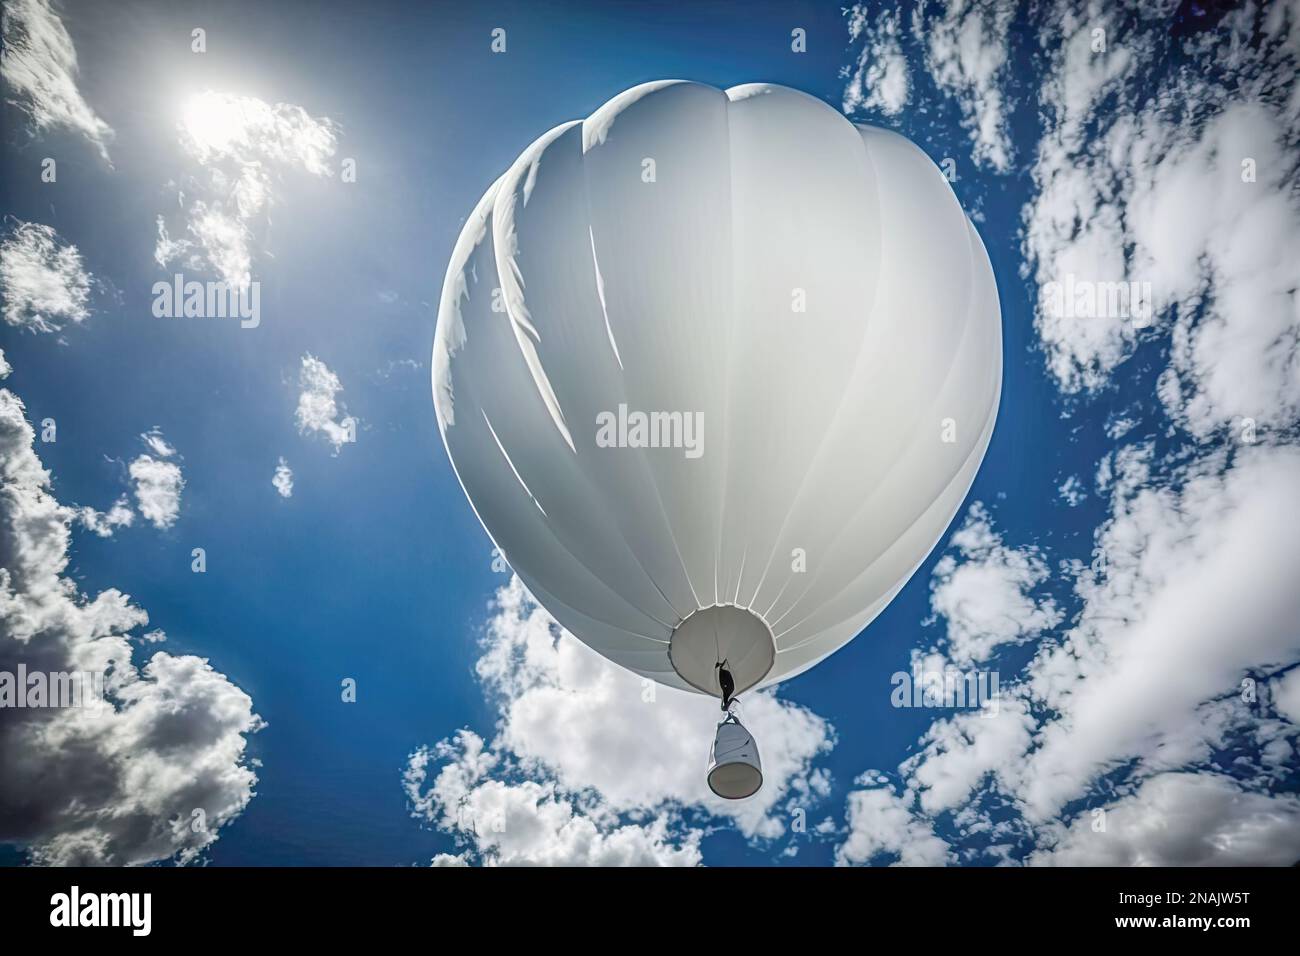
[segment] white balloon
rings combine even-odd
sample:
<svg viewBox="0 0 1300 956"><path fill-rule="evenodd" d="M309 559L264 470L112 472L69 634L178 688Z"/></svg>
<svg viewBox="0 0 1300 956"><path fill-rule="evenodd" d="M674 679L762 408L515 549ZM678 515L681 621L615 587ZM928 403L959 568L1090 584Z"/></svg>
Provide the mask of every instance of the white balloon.
<svg viewBox="0 0 1300 956"><path fill-rule="evenodd" d="M433 357L433 390L439 426L458 477L481 522L530 591L568 630L610 660L667 685L719 695L717 664L725 659L739 692L799 674L851 640L886 606L937 543L968 492L993 430L1002 385L999 299L987 253L942 173L918 147L893 132L854 124L818 99L781 87L754 83L724 91L694 83L663 80L624 91L587 119L554 128L528 148L473 209L453 253L442 294Z"/></svg>

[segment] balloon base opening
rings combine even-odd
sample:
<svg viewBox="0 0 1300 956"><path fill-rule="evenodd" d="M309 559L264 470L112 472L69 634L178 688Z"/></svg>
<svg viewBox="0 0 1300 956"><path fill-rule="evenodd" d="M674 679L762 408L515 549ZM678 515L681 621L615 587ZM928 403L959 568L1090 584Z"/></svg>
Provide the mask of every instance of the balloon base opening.
<svg viewBox="0 0 1300 956"><path fill-rule="evenodd" d="M723 690L719 680L719 665L724 663L734 682L734 693L739 694L759 683L773 668L776 650L771 630L763 619L750 610L730 605L720 605L697 610L684 619L673 632L669 649L670 662L679 676L697 690L721 698Z"/></svg>

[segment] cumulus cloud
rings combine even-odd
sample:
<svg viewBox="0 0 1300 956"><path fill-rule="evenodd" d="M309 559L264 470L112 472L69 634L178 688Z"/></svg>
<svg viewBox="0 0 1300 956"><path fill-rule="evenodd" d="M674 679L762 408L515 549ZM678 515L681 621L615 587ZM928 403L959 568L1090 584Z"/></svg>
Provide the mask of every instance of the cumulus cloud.
<svg viewBox="0 0 1300 956"><path fill-rule="evenodd" d="M302 359L299 380L300 392L295 417L299 431L303 434L315 433L323 436L332 446L336 455L342 446L355 440L357 420L346 412L336 398L343 388L337 375L321 360L307 353Z"/></svg>
<svg viewBox="0 0 1300 956"><path fill-rule="evenodd" d="M67 322L80 322L87 318L91 276L84 268L81 255L76 246L65 242L48 225L12 220L7 221L6 235L0 241L0 297L3 301L3 317L9 325L38 332L57 332Z"/></svg>
<svg viewBox="0 0 1300 956"><path fill-rule="evenodd" d="M182 491L185 483L180 466L175 462L166 460L176 455L175 450L155 428L140 437L152 453L141 454L130 463L128 471L134 485L134 493L140 514L158 529L165 530L173 526L179 515Z"/></svg>
<svg viewBox="0 0 1300 956"><path fill-rule="evenodd" d="M521 780L509 783L488 775L497 768L499 757L484 751L484 741L472 732L462 730L451 741L413 753L403 778L414 811L445 830L458 833L472 848L458 855L441 854L432 861L437 866L481 862L487 865L638 866L693 866L701 862L699 829L673 835L672 815L666 810L641 823L624 823L595 795L578 796L564 791L553 781ZM429 781L430 768L439 767L435 778Z"/></svg>
<svg viewBox="0 0 1300 956"><path fill-rule="evenodd" d="M214 272L221 280L242 289L250 283L258 230L266 223L280 176L291 171L321 177L333 175L329 162L337 148L337 127L327 118L314 118L299 106L205 90L188 101L178 127L179 145L191 169L178 187L179 215L172 217L173 229L169 229L167 216L159 215L155 260L161 268L175 262L186 268Z"/></svg>
<svg viewBox="0 0 1300 956"><path fill-rule="evenodd" d="M1030 705L1016 687L1009 692L1003 690L996 715L991 717L979 712L967 712L933 723L923 736L919 753L905 761L900 767L906 781L906 795L910 803L914 799L926 816L935 817L944 812L958 809L971 800L979 787L991 782L998 791L1014 791L1019 782L1018 769L1024 754L1031 745L1036 724Z"/></svg>
<svg viewBox="0 0 1300 956"><path fill-rule="evenodd" d="M1295 812L1271 793L1295 742L1282 705L1247 696L1239 688L1300 660L1299 607L1292 582L1300 576L1300 548L1286 529L1300 519L1300 450L1290 443L1300 414L1300 312L1295 305L1300 269L1290 252L1300 240L1300 212L1294 189L1300 110L1295 81L1300 54L1300 5L1277 4L1264 15L1249 4L1185 43L1185 51L1201 68L1152 76L1166 33L1161 22L1118 36L1114 17L1093 4L1063 2L1048 16L1046 45L1059 38L1042 96L1049 120L1033 172L1041 192L1026 210L1026 249L1041 279L1064 275L1150 283L1154 329L1105 313L1066 322L1040 311L1038 327L1053 372L1064 392L1102 387L1146 335L1168 336L1167 366L1158 381L1164 415L1189 434L1182 448L1161 456L1151 440L1123 446L1101 462L1097 486L1111 495L1111 516L1096 534L1098 562L1077 581L1082 611L1061 644L1044 648L1032 663L1026 695L1055 718L1042 722L1017 774L1016 794L1030 823L1045 824L1105 775L1127 768L1120 820L1132 818L1176 844L1156 851L1136 839L1126 844L1130 858L1201 859L1198 824L1221 846L1223 862L1275 862L1295 849L1283 841L1276 855L1234 834L1257 827L1260 812L1293 821ZM1236 762L1233 782L1199 776L1159 777L1160 772L1213 769L1215 753L1243 740L1254 746ZM1076 824L1060 849L1065 859L1124 858Z"/></svg>
<svg viewBox="0 0 1300 956"><path fill-rule="evenodd" d="M847 802L848 836L837 849L836 858L839 864L865 864L882 857L891 858L892 864L906 866L942 866L954 860L948 844L935 833L932 824L915 814L904 800L885 787L873 786L851 792ZM870 783L863 778L858 783Z"/></svg>
<svg viewBox="0 0 1300 956"><path fill-rule="evenodd" d="M240 814L251 798L256 777L245 758L246 736L262 726L249 697L202 658L155 652L141 665L133 660L129 633L147 624L147 614L114 588L87 598L67 574L70 527L77 513L54 499L49 476L34 452L34 433L18 397L0 388L0 655L0 670L14 673L20 663L30 672L91 672L103 675L104 707L0 708L0 841L25 848L35 863L54 865L127 865L169 860L190 863L217 839L221 828Z"/></svg>
<svg viewBox="0 0 1300 956"><path fill-rule="evenodd" d="M1273 696L1278 712L1293 724L1300 724L1300 668L1294 668L1277 680L1273 688Z"/></svg>
<svg viewBox="0 0 1300 956"><path fill-rule="evenodd" d="M1188 45L1188 52L1206 68L1153 77L1165 39L1162 27L1119 35L1118 16L1081 3L1064 3L1052 14L1048 41L1059 40L1041 96L1049 123L1033 168L1039 194L1025 211L1025 253L1040 287L1072 277L1094 283L1132 283L1149 288L1153 314L1148 318L1105 308L1083 316L1064 315L1040 302L1036 322L1052 372L1066 391L1099 388L1145 337L1167 334L1172 358L1159 390L1170 417L1200 436L1249 420L1262 428L1285 427L1300 414L1300 312L1295 301L1300 269L1293 251L1300 242L1300 204L1294 188L1300 132L1295 77L1300 60L1300 12L1295 4L1276 4L1257 21L1253 4L1228 14L1219 26ZM1097 30L1113 38L1097 51ZM1172 104L1195 104L1196 109L1174 109Z"/></svg>
<svg viewBox="0 0 1300 956"><path fill-rule="evenodd" d="M284 458L280 457L272 479L272 484L279 495L284 498L292 497L293 490L293 473Z"/></svg>
<svg viewBox="0 0 1300 956"><path fill-rule="evenodd" d="M1300 20L1296 3L1228 12L1217 26L1183 41L1190 69L1156 72L1170 39L1163 17L1124 23L1101 4L1063 0L1042 9L1044 135L1034 157L1035 194L1024 210L1027 271L1042 285L1066 279L1150 283L1150 315L1061 315L1039 305L1036 327L1051 372L1063 394L1088 397L1107 386L1142 341L1161 341L1157 408L1132 405L1106 422L1105 434L1115 445L1098 461L1096 488L1110 512L1093 536L1093 554L1060 562L1058 578L1036 548L1008 546L983 517L972 514L935 570L931 602L947 633L935 651L1004 668L1001 705L996 717L965 712L933 721L887 788L888 778L863 778L850 798L850 816L871 824L851 827L840 859L854 863L958 833L950 848L958 861L1082 865L1288 865L1300 858L1300 804L1292 791L1300 706L1300 598L1293 583L1300 578L1300 483L1298 338L1295 167L1300 101L1295 79L1300 50ZM1033 596L1054 585L1069 592L1069 609ZM1008 652L1026 637L1039 638L1026 666ZM1073 505L1082 485L1072 477L1060 492Z"/></svg>
<svg viewBox="0 0 1300 956"><path fill-rule="evenodd" d="M1181 487L1146 486L1116 500L1098 541L1107 561L1103 575L1083 574L1078 587L1085 606L1078 622L1060 645L1046 649L1032 665L1032 693L1061 716L1041 729L1036 750L1027 761L1022 795L1028 815L1042 820L1082 793L1089 780L1128 759L1166 757L1180 749L1195 757L1204 750L1198 709L1206 702L1235 692L1242 679L1300 659L1300 597L1289 583L1300 577L1300 543L1290 531L1300 519L1300 448L1249 449L1225 472L1216 460L1195 462L1175 475Z"/></svg>
<svg viewBox="0 0 1300 956"><path fill-rule="evenodd" d="M84 135L106 161L110 159L105 145L114 132L86 102L77 86L79 69L76 51L66 28L47 0L7 0L0 12L0 31L3 35L3 46L0 50L0 74L9 89L9 100L29 116L37 132L55 128L64 128Z"/></svg>
<svg viewBox="0 0 1300 956"><path fill-rule="evenodd" d="M926 65L939 88L957 101L973 143L972 154L976 162L1000 172L1009 171L1014 154L1008 126L1008 105L1004 92L1008 61L1010 28L1017 6L1004 0L952 0L941 5L942 11L933 15L924 4L914 9L913 33L926 44Z"/></svg>
<svg viewBox="0 0 1300 956"><path fill-rule="evenodd" d="M910 73L907 60L900 45L900 16L898 11L882 10L873 22L865 5L857 4L848 12L850 41L863 41L855 66L849 73L842 101L843 111L847 114L865 110L878 110L887 115L898 114L908 102L910 87Z"/></svg>
<svg viewBox="0 0 1300 956"><path fill-rule="evenodd" d="M856 61L840 70L845 82L841 104L846 115L865 110L892 116L901 113L911 100L924 95L916 80L928 74L938 91L957 106L962 127L969 133L973 161L1000 173L1009 172L1016 157L1010 130L1011 99L1007 91L1011 61L1012 28L1018 6L1009 0L945 0L941 2L923 2L910 7L910 23L905 22L902 4L892 8L860 3L846 10L850 43L857 45ZM916 108L923 113L930 109L922 98ZM904 43L914 52L910 59Z"/></svg>
<svg viewBox="0 0 1300 956"><path fill-rule="evenodd" d="M1080 611L1066 632L1040 643L1030 662L1004 689L996 716L967 712L933 722L915 754L900 765L901 792L850 797L850 807L865 799L876 830L891 822L901 833L875 836L840 855L850 863L904 845L941 819L994 836L1017 832L1039 849L1026 863L1212 862L1211 848L1220 847L1219 863L1276 863L1292 853L1294 842L1254 839L1297 824L1295 801L1279 798L1300 730L1287 716L1292 694L1289 675L1267 683L1273 693L1245 691L1300 660L1300 597L1291 583L1300 577L1300 546L1291 530L1300 522L1300 447L1245 448L1230 463L1222 452L1164 468L1151 454L1128 456L1111 486L1111 516L1097 533L1099 565L1074 568ZM1231 781L1218 780L1218 753L1240 750ZM1100 834L1083 808L1106 810L1112 823ZM971 559L977 568L990 545L986 539ZM999 824L987 813L989 799L1005 817ZM974 843L962 848L966 859L980 858ZM967 640L958 622L956 642Z"/></svg>
<svg viewBox="0 0 1300 956"><path fill-rule="evenodd" d="M1167 773L1151 778L1135 793L1104 809L1104 817L1087 816L1075 821L1055 846L1036 853L1031 863L1073 866L1290 866L1300 859L1300 799L1293 795L1271 796L1249 792L1225 775ZM1093 825L1097 819L1104 820L1104 830Z"/></svg>
<svg viewBox="0 0 1300 956"><path fill-rule="evenodd" d="M1035 548L1012 549L1005 546L1000 535L994 531L988 510L979 502L973 504L963 525L950 540L954 552L946 555L936 565L932 582L931 607L935 615L945 619L947 652L953 663L960 665L986 660L995 649L1008 643L1021 643L1060 623L1063 617L1051 597L1035 598L1032 590L1049 577L1048 568Z"/></svg>
<svg viewBox="0 0 1300 956"><path fill-rule="evenodd" d="M733 826L749 839L774 840L786 833L786 822L795 804L806 809L829 793L828 775L813 766L814 760L833 745L833 731L823 719L766 691L745 695L742 718L759 740L765 780L759 795L741 802L722 801L708 790L703 771L718 715L716 700L653 685L607 661L564 632L515 579L498 591L476 671L500 713L496 736L489 743L467 732L413 754L405 782L414 815L464 840L471 857L484 863L617 861L696 864L702 832L683 817L685 809L701 810Z"/></svg>

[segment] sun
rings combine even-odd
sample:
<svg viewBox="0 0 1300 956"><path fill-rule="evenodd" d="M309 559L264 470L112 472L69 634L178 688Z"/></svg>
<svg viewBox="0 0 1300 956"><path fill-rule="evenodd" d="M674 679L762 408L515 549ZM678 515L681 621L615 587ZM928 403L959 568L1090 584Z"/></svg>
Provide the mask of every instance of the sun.
<svg viewBox="0 0 1300 956"><path fill-rule="evenodd" d="M183 130L203 152L223 152L245 138L249 119L243 101L238 97L211 91L206 91L190 97L184 105L181 124Z"/></svg>

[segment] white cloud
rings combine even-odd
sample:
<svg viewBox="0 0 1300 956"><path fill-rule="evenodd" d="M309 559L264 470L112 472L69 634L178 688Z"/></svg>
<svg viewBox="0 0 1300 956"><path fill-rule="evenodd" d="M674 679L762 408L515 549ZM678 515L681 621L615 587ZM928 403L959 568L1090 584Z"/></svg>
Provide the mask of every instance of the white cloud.
<svg viewBox="0 0 1300 956"><path fill-rule="evenodd" d="M162 435L160 429L156 427L140 436L153 454L161 458L169 458L176 454L175 448L168 443Z"/></svg>
<svg viewBox="0 0 1300 956"><path fill-rule="evenodd" d="M1035 548L1008 549L993 529L991 519L983 504L973 504L964 525L950 538L955 553L946 554L935 566L930 605L935 615L946 618L947 652L955 665L985 661L995 649L1003 645L1024 642L1061 622L1062 616L1051 597L1034 598L1030 592L1050 576L1046 565Z"/></svg>
<svg viewBox="0 0 1300 956"><path fill-rule="evenodd" d="M332 176L329 162L337 146L336 126L327 118L314 118L297 105L278 103L273 105L256 98L206 91L189 99L178 127L179 144L192 169L179 191L181 237L171 238L167 217L159 215L155 259L161 267L175 261L188 269L209 270L236 287L246 287L252 278L252 265L257 242L255 233L267 220L268 211L274 203L277 178L287 171L299 171L315 176Z"/></svg>
<svg viewBox="0 0 1300 956"><path fill-rule="evenodd" d="M420 773L416 788L407 787L415 814L446 830L459 833L487 861L559 860L581 833L581 851L612 853L614 844L628 854L655 855L660 862L698 862L699 831L681 822L682 808L698 808L727 821L750 839L776 839L784 834L791 802L804 807L826 796L828 777L811 766L815 758L833 745L833 732L823 719L766 691L745 695L742 718L759 742L765 781L760 793L747 801L723 801L711 794L704 779L704 768L719 712L715 700L654 685L651 699L641 678L607 661L563 631L514 578L498 594L476 670L501 714L495 739L488 743L469 733L412 755L412 768ZM514 807L524 816L501 846L480 818L479 834L455 821L457 806ZM446 764L425 788L434 758ZM526 852L513 841L533 839Z"/></svg>
<svg viewBox="0 0 1300 956"><path fill-rule="evenodd" d="M1037 330L1057 385L1068 394L1102 388L1143 339L1168 337L1155 420L1137 403L1107 422L1106 437L1119 444L1132 433L1163 436L1116 446L1097 463L1097 492L1108 497L1110 516L1095 533L1095 560L1066 563L1077 607L1063 632L1059 622L1004 692L996 718L968 712L935 721L899 769L902 788L882 793L871 783L851 796L884 833L842 854L857 858L927 840L947 823L963 837L956 855L966 861L1012 861L1015 847L1037 849L1025 862L1100 865L1291 865L1300 855L1300 801L1287 791L1299 741L1300 663L1300 573L1300 450L1293 443L1300 414L1300 311L1296 310L1298 222L1293 159L1300 136L1295 70L1300 54L1300 4L1278 5L1260 20L1249 5L1185 44L1193 67L1160 79L1165 28L1157 19L1120 32L1116 19L1096 3L1066 1L1042 10L1044 136L1035 155L1036 194L1025 210L1025 254L1035 279L1150 282L1155 315L1149 331L1122 316L1066 318L1039 310ZM1011 549L980 522L967 542L938 564L933 594L956 656L1005 663L1003 634L1020 635L1019 616L996 611L1006 604L1033 615L1032 589L1046 585L1047 563L1034 549ZM1242 182L1244 158L1255 159L1255 182ZM1253 443L1244 440L1244 417L1260 426ZM1068 501L1082 491L1073 478L1060 489ZM1097 28L1107 31L1107 50L1093 51ZM1094 828L1093 810L1105 810L1105 829ZM952 586L970 571L963 600Z"/></svg>
<svg viewBox="0 0 1300 956"><path fill-rule="evenodd" d="M838 864L868 864L879 856L893 857L895 866L942 866L953 860L948 844L935 834L932 824L912 812L905 801L886 788L874 786L850 792L847 803L848 836L837 849L836 858Z"/></svg>
<svg viewBox="0 0 1300 956"><path fill-rule="evenodd" d="M1168 334L1172 361L1159 386L1168 414L1200 437L1250 418L1262 429L1288 426L1300 413L1300 319L1295 290L1300 282L1300 261L1291 253L1300 243L1300 202L1294 193L1294 154L1300 142L1295 74L1300 61L1300 11L1295 4L1275 4L1259 37L1250 7L1234 12L1187 49L1207 69L1182 71L1158 82L1149 72L1163 63L1156 32L1121 32L1113 16L1081 3L1063 3L1049 14L1049 43L1061 40L1041 95L1048 123L1033 172L1040 193L1025 211L1025 254L1040 285L1072 276L1092 281L1149 283L1155 309L1153 333L1119 313L1077 318L1054 315L1040 304L1036 322L1053 373L1066 391L1100 388L1146 335ZM1111 38L1105 51L1094 53L1094 31L1102 28ZM1173 103L1196 104L1196 109L1174 110Z"/></svg>
<svg viewBox="0 0 1300 956"><path fill-rule="evenodd" d="M1247 792L1234 779L1222 775L1167 773L1150 778L1137 792L1105 808L1105 831L1093 829L1094 817L1085 815L1074 822L1054 847L1036 852L1029 862L1037 865L1096 866L1290 866L1300 859L1300 799L1293 795L1270 796Z"/></svg>
<svg viewBox="0 0 1300 956"><path fill-rule="evenodd" d="M67 575L70 526L77 513L52 497L49 477L33 450L34 434L20 401L8 390L0 389L0 543L6 566L0 570L0 669L13 672L20 662L30 671L103 673L107 708L0 708L0 842L27 848L36 863L55 865L132 865L172 859L190 863L217 839L221 828L241 813L251 798L256 777L245 761L246 736L262 726L249 697L201 658L156 652L140 667L133 662L129 632L146 625L148 616L114 588L87 599ZM205 826L194 827L199 810Z"/></svg>
<svg viewBox="0 0 1300 956"><path fill-rule="evenodd" d="M1295 668L1277 680L1273 687L1273 698L1278 712L1294 724L1300 724L1300 668Z"/></svg>
<svg viewBox="0 0 1300 956"><path fill-rule="evenodd" d="M154 255L155 262L161 268L165 268L169 262L178 261L194 268L203 268L202 257L190 255L194 245L191 241L183 238L172 239L169 234L164 217L160 214L156 220L158 235Z"/></svg>
<svg viewBox="0 0 1300 956"><path fill-rule="evenodd" d="M346 413L336 398L342 387L338 376L322 361L308 354L303 356L299 378L300 392L295 418L301 434L320 433L332 444L335 455L343 445L355 440L357 420Z"/></svg>
<svg viewBox="0 0 1300 956"><path fill-rule="evenodd" d="M879 9L861 2L846 11L850 42L860 45L855 62L840 71L846 80L841 107L846 114L873 109L889 116L900 114L914 94L913 66L923 66L940 92L957 103L963 128L969 133L973 161L1001 173L1010 171L1015 156L1009 124L1011 103L1005 88L1009 77L1011 29L1018 7L1008 0L950 0L939 3L919 3L911 8L910 39L918 46L923 64L910 64L903 47L902 7ZM923 102L918 110L925 113L928 108Z"/></svg>
<svg viewBox="0 0 1300 956"><path fill-rule="evenodd" d="M858 3L849 12L850 41L863 40L863 46L844 90L842 108L846 114L864 110L878 110L887 115L898 114L908 102L910 87L910 71L899 41L900 17L898 11L881 11L872 24L865 6Z"/></svg>
<svg viewBox="0 0 1300 956"><path fill-rule="evenodd" d="M1032 740L1035 724L1028 703L1013 690L1009 693L1003 690L996 717L987 717L978 712L967 712L933 723L921 740L922 750L901 765L909 788L925 813L933 815L957 808L970 799L977 789L991 779L1003 790L1014 790L1019 781L1017 769Z"/></svg>
<svg viewBox="0 0 1300 956"><path fill-rule="evenodd" d="M1300 578L1300 549L1283 529L1299 520L1300 449L1267 443L1293 431L1300 412L1300 317L1295 298L1300 266L1289 251L1300 243L1300 210L1292 186L1300 102L1269 91L1294 89L1300 42L1300 5L1279 3L1264 20L1264 36L1254 36L1255 14L1245 7L1186 45L1192 59L1214 69L1178 71L1162 81L1151 76L1163 30L1119 32L1113 19L1094 5L1063 3L1048 13L1046 46L1061 38L1043 93L1048 122L1034 174L1041 193L1026 209L1026 250L1042 282L1065 275L1151 283L1157 335L1169 335L1169 363L1158 388L1167 416L1193 433L1186 453L1158 459L1150 442L1122 447L1098 467L1098 489L1111 492L1111 518L1097 534L1103 573L1080 576L1081 616L1061 645L1045 649L1034 662L1029 692L1059 717L1044 724L1024 765L1018 795L1030 820L1046 820L1102 774L1133 761L1132 783L1164 768L1200 765L1228 733L1253 734L1263 746L1248 768L1254 790L1268 787L1269 765L1288 747L1272 717L1231 703L1238 683L1300 659L1299 607L1290 582ZM1134 323L1115 316L1060 321L1040 313L1037 327L1062 390L1102 387L1142 337ZM1217 430L1237 446L1244 417L1259 424L1263 444L1216 448L1196 442ZM1118 441L1136 424L1127 415L1109 437ZM1110 36L1106 51L1093 51L1098 28Z"/></svg>
<svg viewBox="0 0 1300 956"><path fill-rule="evenodd" d="M1272 110L1254 103L1232 103L1192 139L1163 128L1156 132L1149 116L1139 135L1154 143L1164 134L1177 137L1161 158L1154 157L1134 174L1130 210L1135 252L1129 273L1153 284L1158 305L1179 308L1172 330L1174 389L1165 393L1169 413L1200 435L1249 417L1263 428L1288 425L1300 415L1300 314L1296 294L1300 281L1300 203L1294 192L1294 155L1300 144L1300 124L1284 121ZM1255 161L1256 182L1242 182L1244 159ZM1190 194L1199 197L1194 205L1185 200Z"/></svg>
<svg viewBox="0 0 1300 956"><path fill-rule="evenodd" d="M1069 507L1077 507L1087 496L1083 483L1077 475L1070 475L1058 488L1059 495Z"/></svg>
<svg viewBox="0 0 1300 956"><path fill-rule="evenodd" d="M128 505L125 497L120 497L107 512L100 512L92 507L86 506L77 509L77 519L86 528L100 537L111 537L118 527L131 527L136 514Z"/></svg>
<svg viewBox="0 0 1300 956"><path fill-rule="evenodd" d="M54 13L48 0L7 0L0 12L0 31L3 35L3 47L0 51L0 75L9 87L9 100L29 115L38 133L53 128L64 128L80 133L93 143L105 161L109 160L106 143L114 132L85 101L77 86L78 62L75 47L61 19Z"/></svg>
<svg viewBox="0 0 1300 956"><path fill-rule="evenodd" d="M1155 757L1160 749L1197 743L1183 738L1199 731L1197 713L1203 702L1234 693L1243 677L1300 659L1300 596L1293 584L1300 576L1300 542L1290 530L1300 524L1300 448L1247 450L1225 473L1214 460L1193 463L1176 476L1182 487L1145 486L1115 500L1111 518L1098 537L1107 562L1104 577L1083 574L1078 587L1085 604L1079 621L1060 645L1045 649L1031 667L1033 695L1060 715L1041 729L1034 753L1027 759L1021 795L1030 818L1045 819L1084 791L1091 779L1126 760Z"/></svg>
<svg viewBox="0 0 1300 956"><path fill-rule="evenodd" d="M1024 253L1027 266L1035 266L1039 287L1073 276L1087 282L1116 282L1125 279L1123 204L1114 203L1113 166L1122 175L1140 160L1119 157L1134 143L1132 116L1137 109L1130 83L1139 64L1155 58L1146 35L1136 30L1094 52L1094 30L1117 39L1118 29L1113 15L1083 3L1062 2L1047 11L1042 43L1048 47L1048 72L1039 94L1045 125L1032 172L1038 193L1024 211L1025 228ZM1035 324L1047 352L1051 370L1066 391L1099 387L1138 340L1138 326L1121 315L1071 316L1044 308L1040 301ZM1112 129L1091 140L1085 135L1095 119ZM1099 107L1115 98L1126 108Z"/></svg>
<svg viewBox="0 0 1300 956"><path fill-rule="evenodd" d="M256 159L291 167L300 167L312 175L325 176L332 174L328 163L336 148L335 126L330 120L313 118L298 105L279 103L272 105L256 98L206 91L190 99L186 106L179 129L182 148L200 164L215 165L225 161L233 161L241 165ZM235 197L244 212L254 212L264 197L258 184L263 180L238 182Z"/></svg>
<svg viewBox="0 0 1300 956"><path fill-rule="evenodd" d="M1136 418L1126 415L1108 417L1105 427L1105 434L1113 441L1117 441L1125 436L1140 424Z"/></svg>
<svg viewBox="0 0 1300 956"><path fill-rule="evenodd" d="M382 379L390 379L398 370L409 371L414 371L423 367L423 363L413 359L407 359L391 360L387 361L383 367L377 370L376 374Z"/></svg>
<svg viewBox="0 0 1300 956"><path fill-rule="evenodd" d="M1061 862L1106 863L1195 860L1219 845L1221 863L1274 863L1290 849L1267 850L1249 834L1296 823L1296 807L1270 793L1285 777L1300 729L1287 721L1291 676L1273 682L1256 703L1239 694L1246 677L1259 680L1300 659L1300 595L1287 583L1300 579L1300 544L1290 530L1300 522L1300 448L1264 447L1246 450L1225 470L1223 455L1211 455L1156 474L1149 455L1129 455L1112 487L1111 517L1098 533L1101 573L1078 568L1076 589L1083 605L1073 626L1057 639L1043 643L1020 677L1004 690L996 717L966 712L934 722L899 771L905 785L896 814L877 817L902 828L894 841L908 840L949 812L963 826L997 830L980 801L984 793L1015 809L1014 822L999 825L1026 833L1039 848L1059 844ZM1215 754L1244 739L1257 752L1236 759L1232 784L1200 783L1198 775L1215 773ZM1108 843L1091 831L1092 813L1077 809L1079 799L1096 808L1101 793L1111 806ZM1045 849L1027 862L1050 863L1054 856ZM1147 786L1173 773L1189 779Z"/></svg>
<svg viewBox="0 0 1300 956"><path fill-rule="evenodd" d="M460 731L453 743L413 753L403 781L416 812L445 830L458 833L473 846L472 852L435 857L434 865L466 865L473 856L488 865L631 866L692 866L702 862L698 846L702 833L694 829L682 837L672 835L672 815L665 810L646 822L620 824L598 797L580 797L563 791L552 781L522 780L511 784L487 775L498 761L485 753L482 739L469 731ZM432 781L427 774L439 761L443 762Z"/></svg>
<svg viewBox="0 0 1300 956"><path fill-rule="evenodd" d="M912 33L926 44L926 65L940 89L957 100L973 143L972 154L976 162L1003 173L1009 170L1013 157L1007 114L1008 106L1003 89L1007 71L1009 31L1017 6L1004 0L951 0L939 16L927 16L924 5L915 8Z"/></svg>
<svg viewBox="0 0 1300 956"><path fill-rule="evenodd" d="M284 498L292 497L293 490L293 473L284 458L280 456L272 481L273 485L280 496Z"/></svg>
<svg viewBox="0 0 1300 956"><path fill-rule="evenodd" d="M140 514L157 528L163 530L170 528L179 516L181 495L185 482L179 465L166 459L175 455L175 449L169 445L158 430L155 429L140 436L153 454L141 454L131 462L128 469L130 477L135 483L134 492Z"/></svg>
<svg viewBox="0 0 1300 956"><path fill-rule="evenodd" d="M55 332L66 322L80 322L87 318L91 275L85 270L77 247L62 241L50 226L10 219L6 235L0 242L0 296L3 300L3 317L8 324L38 332Z"/></svg>

